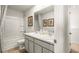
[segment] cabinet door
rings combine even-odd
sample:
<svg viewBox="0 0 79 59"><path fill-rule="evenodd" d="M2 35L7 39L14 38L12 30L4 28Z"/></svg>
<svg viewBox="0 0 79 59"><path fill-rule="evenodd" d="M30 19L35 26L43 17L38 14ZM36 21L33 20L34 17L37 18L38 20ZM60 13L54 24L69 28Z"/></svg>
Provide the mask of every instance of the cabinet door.
<svg viewBox="0 0 79 59"><path fill-rule="evenodd" d="M50 48L50 44L44 42L39 40L40 39L36 39L35 42L42 46L46 48Z"/></svg>
<svg viewBox="0 0 79 59"><path fill-rule="evenodd" d="M29 51L28 44L28 40L26 38L25 41L25 48L28 53Z"/></svg>
<svg viewBox="0 0 79 59"><path fill-rule="evenodd" d="M29 41L29 53L33 53L33 42L31 41Z"/></svg>
<svg viewBox="0 0 79 59"><path fill-rule="evenodd" d="M51 51L44 48L43 49L43 53L53 53Z"/></svg>
<svg viewBox="0 0 79 59"><path fill-rule="evenodd" d="M50 50L54 52L54 45L50 45L49 50Z"/></svg>
<svg viewBox="0 0 79 59"><path fill-rule="evenodd" d="M40 45L34 44L35 45L34 50L35 48L35 53L41 53L42 51L42 47L38 46Z"/></svg>

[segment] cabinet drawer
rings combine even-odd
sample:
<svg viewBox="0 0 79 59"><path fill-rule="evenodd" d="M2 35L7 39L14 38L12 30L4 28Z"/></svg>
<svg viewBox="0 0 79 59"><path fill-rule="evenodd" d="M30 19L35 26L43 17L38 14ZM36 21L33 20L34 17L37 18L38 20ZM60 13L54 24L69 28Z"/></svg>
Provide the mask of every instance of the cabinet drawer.
<svg viewBox="0 0 79 59"><path fill-rule="evenodd" d="M54 46L47 43L39 40L40 39L35 39L35 41L34 42L48 49L52 51L54 51Z"/></svg>
<svg viewBox="0 0 79 59"><path fill-rule="evenodd" d="M44 42L40 41L37 39L36 38L35 43L36 43L44 47L49 48L50 45Z"/></svg>
<svg viewBox="0 0 79 59"><path fill-rule="evenodd" d="M26 39L33 41L33 38L28 36L25 36Z"/></svg>

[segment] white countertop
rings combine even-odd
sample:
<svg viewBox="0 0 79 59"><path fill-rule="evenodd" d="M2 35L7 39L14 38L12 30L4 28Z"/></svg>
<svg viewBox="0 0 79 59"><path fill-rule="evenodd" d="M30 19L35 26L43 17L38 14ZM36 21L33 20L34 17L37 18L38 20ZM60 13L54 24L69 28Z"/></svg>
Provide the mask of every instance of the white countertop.
<svg viewBox="0 0 79 59"><path fill-rule="evenodd" d="M24 33L25 35L36 38L40 40L48 42L52 44L54 43L54 35L51 35L51 36L47 34L43 34L34 32L30 33Z"/></svg>

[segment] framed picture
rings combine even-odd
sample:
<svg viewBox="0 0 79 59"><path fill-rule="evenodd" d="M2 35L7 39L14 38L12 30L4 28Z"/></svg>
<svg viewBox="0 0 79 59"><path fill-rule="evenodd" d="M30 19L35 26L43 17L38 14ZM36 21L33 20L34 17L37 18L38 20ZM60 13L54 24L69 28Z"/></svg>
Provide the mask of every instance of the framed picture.
<svg viewBox="0 0 79 59"><path fill-rule="evenodd" d="M50 27L54 27L54 18L50 18L49 20L48 18L48 26Z"/></svg>
<svg viewBox="0 0 79 59"><path fill-rule="evenodd" d="M29 16L28 19L28 26L33 26L33 16Z"/></svg>
<svg viewBox="0 0 79 59"><path fill-rule="evenodd" d="M48 19L44 19L43 22L43 27L47 27L48 25Z"/></svg>

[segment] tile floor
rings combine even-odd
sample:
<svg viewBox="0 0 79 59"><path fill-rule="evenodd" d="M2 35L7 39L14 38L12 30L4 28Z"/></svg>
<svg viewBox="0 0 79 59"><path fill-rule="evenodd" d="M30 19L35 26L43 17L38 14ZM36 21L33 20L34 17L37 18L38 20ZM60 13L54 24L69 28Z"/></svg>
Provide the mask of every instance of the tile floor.
<svg viewBox="0 0 79 59"><path fill-rule="evenodd" d="M4 52L6 53L27 53L25 49L13 48L11 49L9 49Z"/></svg>
<svg viewBox="0 0 79 59"><path fill-rule="evenodd" d="M71 43L71 53L79 53L79 44L75 43Z"/></svg>

